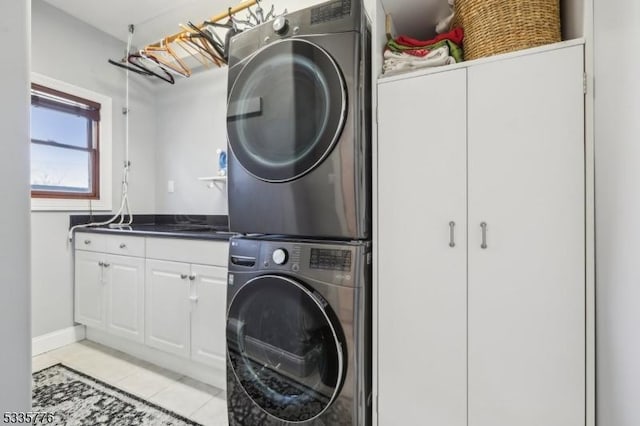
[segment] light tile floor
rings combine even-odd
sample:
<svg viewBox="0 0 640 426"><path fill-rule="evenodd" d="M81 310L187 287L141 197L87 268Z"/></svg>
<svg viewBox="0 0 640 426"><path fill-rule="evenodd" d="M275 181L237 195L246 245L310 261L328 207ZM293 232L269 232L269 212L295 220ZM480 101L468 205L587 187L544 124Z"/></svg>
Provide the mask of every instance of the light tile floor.
<svg viewBox="0 0 640 426"><path fill-rule="evenodd" d="M86 340L33 357L32 371L38 371L58 363L62 363L70 367L186 417L205 426L227 426L226 395L222 390L143 361L118 351Z"/></svg>

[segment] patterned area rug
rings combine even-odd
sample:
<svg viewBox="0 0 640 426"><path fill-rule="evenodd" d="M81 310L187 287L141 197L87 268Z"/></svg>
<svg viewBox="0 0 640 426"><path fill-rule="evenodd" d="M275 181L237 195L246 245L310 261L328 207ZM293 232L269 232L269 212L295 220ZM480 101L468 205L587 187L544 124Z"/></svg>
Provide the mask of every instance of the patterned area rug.
<svg viewBox="0 0 640 426"><path fill-rule="evenodd" d="M61 364L57 364L33 374L33 412L55 413L55 421L49 424L70 426L85 425L136 426L140 425L159 426L168 425L175 426L192 425L199 426L198 424L170 411L150 403L96 379L74 370Z"/></svg>

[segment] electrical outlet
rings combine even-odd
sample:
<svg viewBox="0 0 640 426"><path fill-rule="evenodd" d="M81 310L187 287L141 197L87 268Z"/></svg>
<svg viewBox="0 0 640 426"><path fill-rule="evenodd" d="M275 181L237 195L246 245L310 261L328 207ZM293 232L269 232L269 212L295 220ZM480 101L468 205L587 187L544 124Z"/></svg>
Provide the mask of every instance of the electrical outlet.
<svg viewBox="0 0 640 426"><path fill-rule="evenodd" d="M168 182L167 189L168 193L174 193L175 191L175 184L173 180L169 180Z"/></svg>

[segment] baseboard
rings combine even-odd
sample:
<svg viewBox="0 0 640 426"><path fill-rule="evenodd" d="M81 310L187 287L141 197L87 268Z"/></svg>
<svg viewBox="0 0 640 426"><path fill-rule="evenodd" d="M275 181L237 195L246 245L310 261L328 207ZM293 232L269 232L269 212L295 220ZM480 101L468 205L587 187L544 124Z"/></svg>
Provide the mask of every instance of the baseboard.
<svg viewBox="0 0 640 426"><path fill-rule="evenodd" d="M82 340L85 338L85 326L81 325L70 327L36 337L32 339L32 357Z"/></svg>
<svg viewBox="0 0 640 426"><path fill-rule="evenodd" d="M220 389L226 390L226 368L223 361L217 366L210 366L192 360L158 350L140 343L116 336L98 329L86 327L86 338L91 341L116 349L127 354L167 369L216 387Z"/></svg>

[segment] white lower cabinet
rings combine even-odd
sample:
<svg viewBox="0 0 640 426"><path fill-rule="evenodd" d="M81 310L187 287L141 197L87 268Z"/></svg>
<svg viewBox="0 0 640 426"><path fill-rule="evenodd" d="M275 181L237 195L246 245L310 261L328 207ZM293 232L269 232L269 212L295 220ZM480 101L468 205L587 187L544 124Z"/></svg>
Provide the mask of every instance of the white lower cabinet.
<svg viewBox="0 0 640 426"><path fill-rule="evenodd" d="M184 356L189 356L194 360L207 364L218 365L225 362L226 340L225 336L226 280L226 268L159 260L147 259L146 308L146 344L161 350Z"/></svg>
<svg viewBox="0 0 640 426"><path fill-rule="evenodd" d="M190 329L189 282L190 265L185 263L146 259L146 272L147 276L145 293L146 323L146 344L157 349L183 356L188 356L190 352Z"/></svg>
<svg viewBox="0 0 640 426"><path fill-rule="evenodd" d="M195 362L186 366L183 373L198 379L203 364L214 367L201 378L220 387L225 382L226 340L225 334L226 324L227 241L186 240L148 237L126 237L89 233L77 233L75 248L75 321L93 329L105 332L107 336L122 337L140 344L134 350L136 357L148 352L149 359L158 362L156 349L169 356L175 356ZM128 343L118 343L118 348L127 352ZM125 256L113 253L130 253L136 256ZM212 378L211 371L215 371L218 376ZM184 261L193 258L193 263Z"/></svg>
<svg viewBox="0 0 640 426"><path fill-rule="evenodd" d="M103 253L76 250L75 255L75 296L74 301L75 321L88 326L97 328L104 329L106 324L105 303L105 296L103 276L103 264L105 256Z"/></svg>
<svg viewBox="0 0 640 426"><path fill-rule="evenodd" d="M144 259L78 250L76 254L75 281L75 318L76 322L95 328L106 330L116 335L141 342L144 340L144 306L143 302L144 282Z"/></svg>
<svg viewBox="0 0 640 426"><path fill-rule="evenodd" d="M210 365L217 365L224 364L226 359L226 300L227 278L227 268L201 265L192 265L191 272L195 279L192 288L192 293L190 298L192 302L191 325L191 359Z"/></svg>
<svg viewBox="0 0 640 426"><path fill-rule="evenodd" d="M106 281L106 296L107 300L106 309L106 330L115 335L140 342L144 342L144 288L145 276L144 259L135 257L108 255L103 267Z"/></svg>
<svg viewBox="0 0 640 426"><path fill-rule="evenodd" d="M505 426L585 426L585 231L583 46L573 46L470 65L465 68L379 83L378 294L379 298L378 369L378 417L380 425Z"/></svg>

